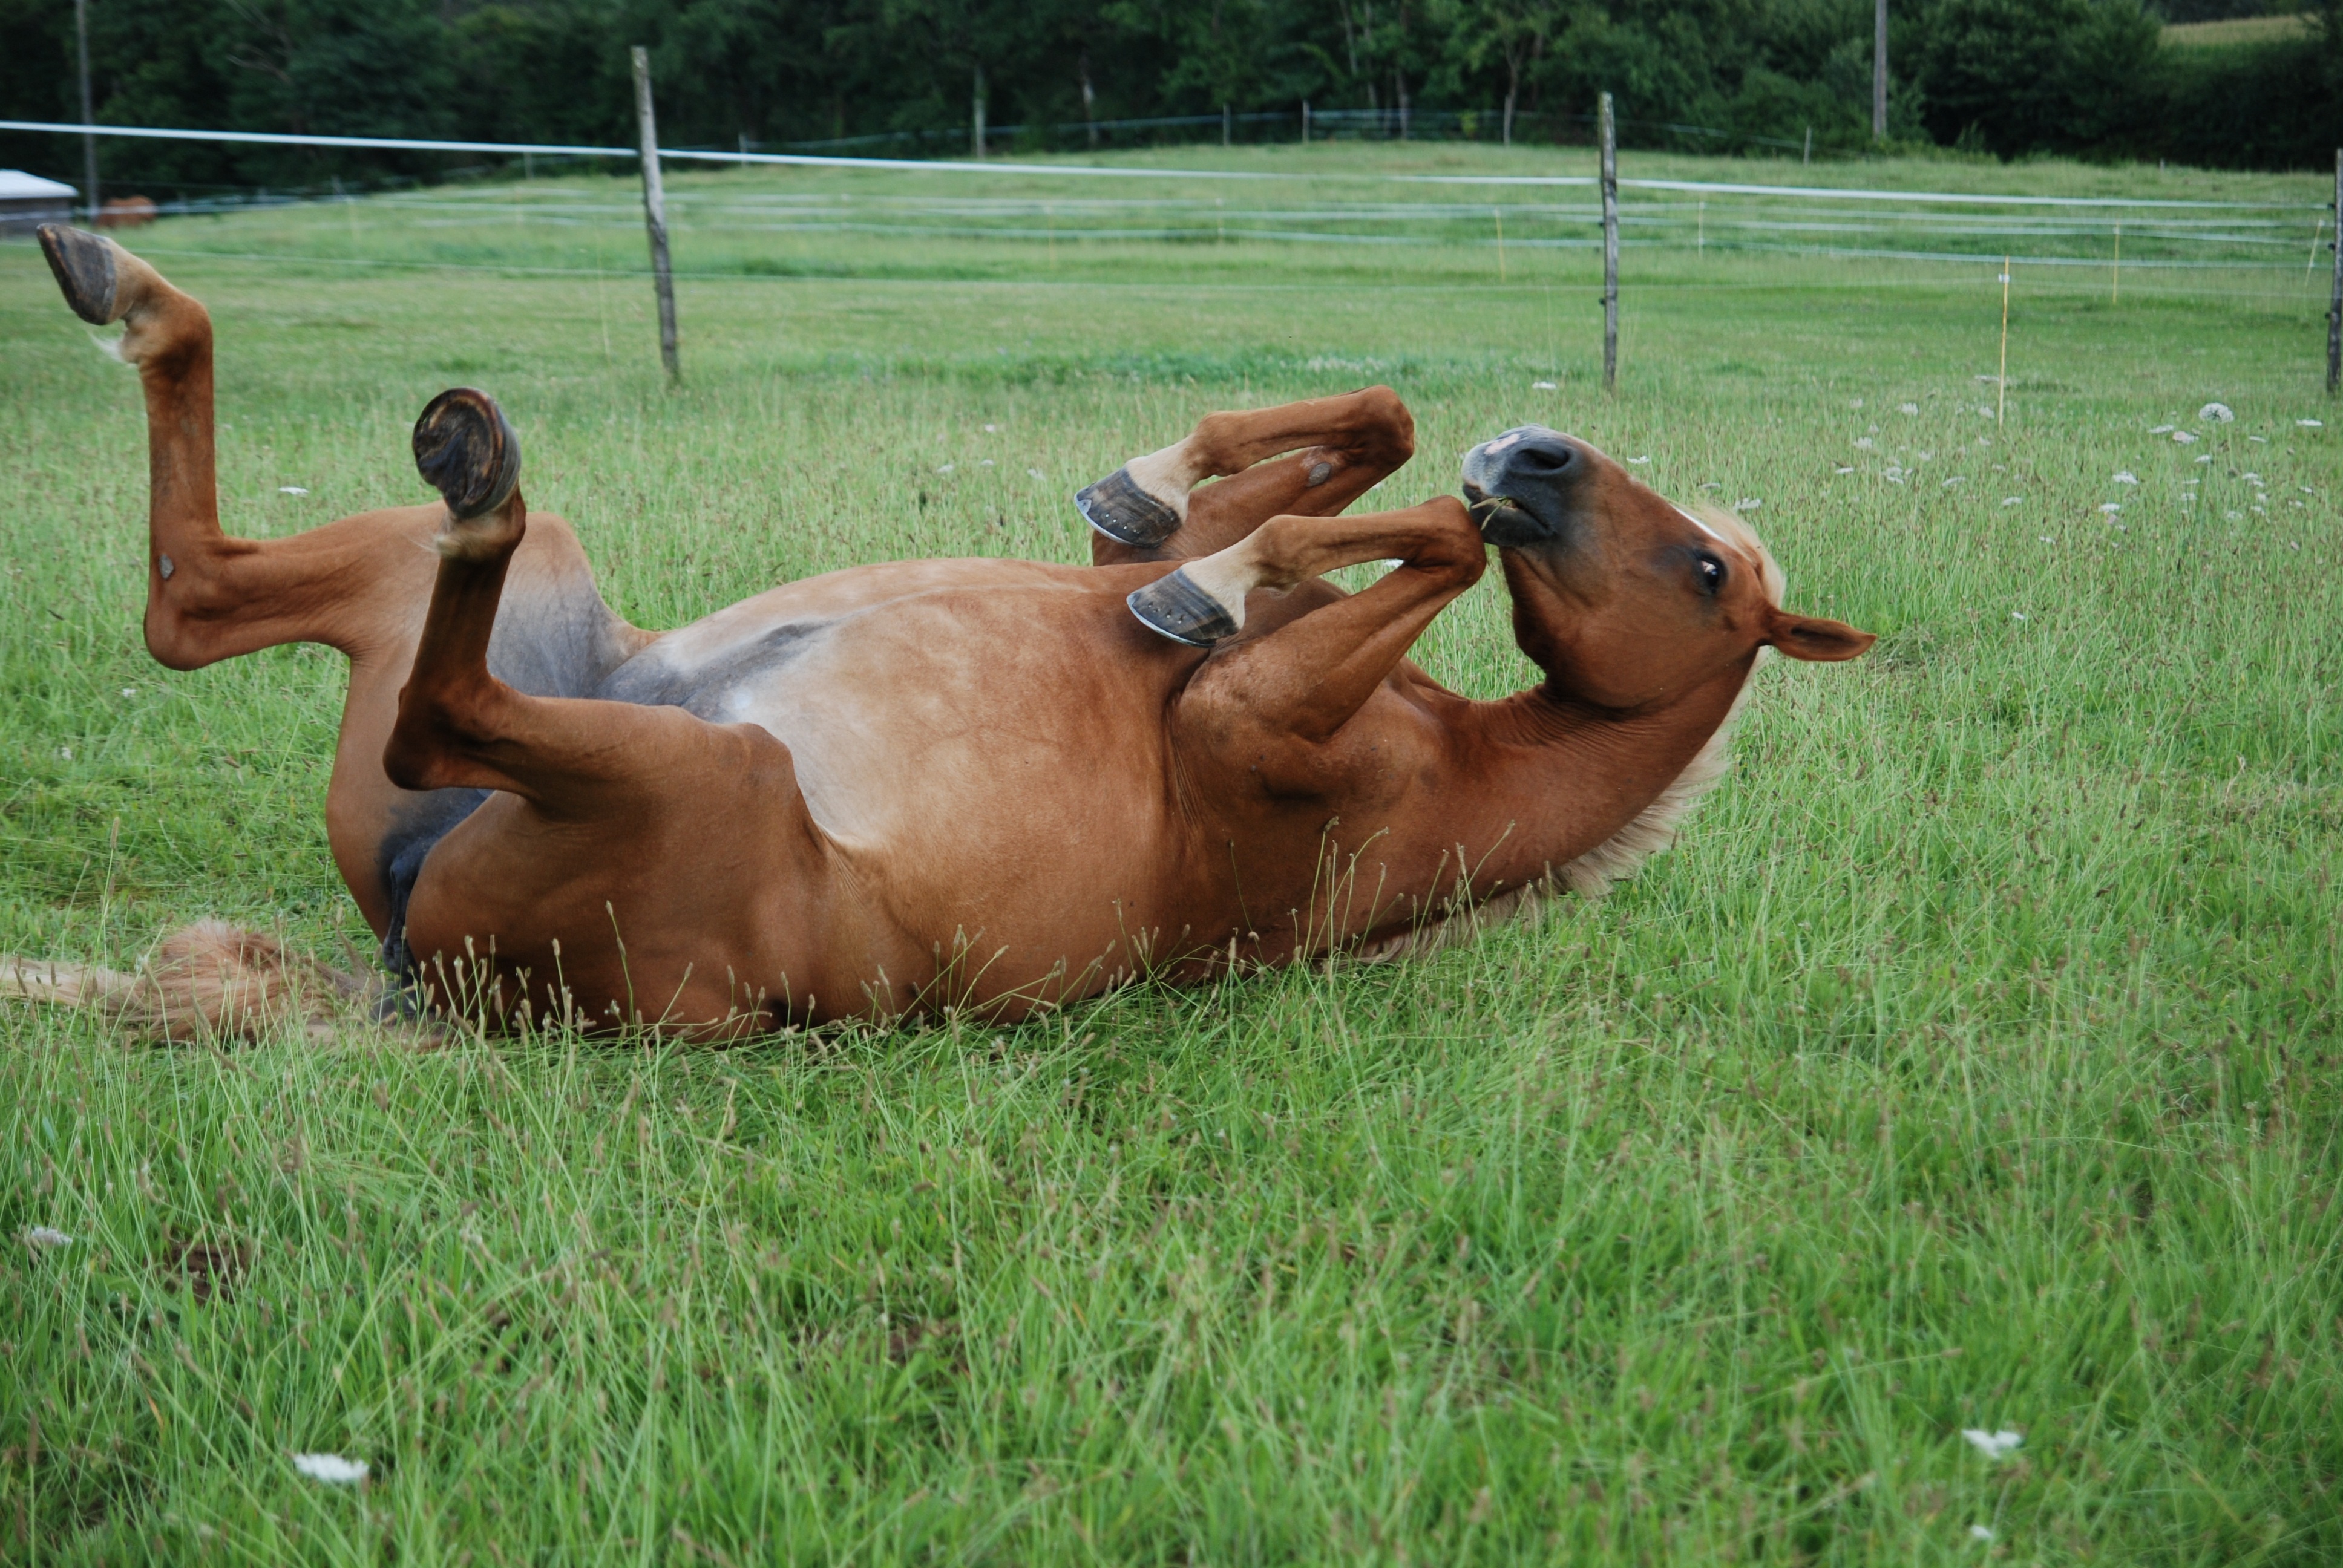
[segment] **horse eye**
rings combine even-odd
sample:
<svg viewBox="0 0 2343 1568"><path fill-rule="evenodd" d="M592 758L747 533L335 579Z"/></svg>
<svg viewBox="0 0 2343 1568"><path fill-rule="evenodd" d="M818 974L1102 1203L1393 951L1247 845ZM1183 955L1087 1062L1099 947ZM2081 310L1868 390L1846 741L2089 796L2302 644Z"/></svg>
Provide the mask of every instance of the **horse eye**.
<svg viewBox="0 0 2343 1568"><path fill-rule="evenodd" d="M1713 595L1720 590L1725 583L1727 573L1725 565L1721 558L1706 551L1702 551L1695 556L1696 568L1704 589Z"/></svg>

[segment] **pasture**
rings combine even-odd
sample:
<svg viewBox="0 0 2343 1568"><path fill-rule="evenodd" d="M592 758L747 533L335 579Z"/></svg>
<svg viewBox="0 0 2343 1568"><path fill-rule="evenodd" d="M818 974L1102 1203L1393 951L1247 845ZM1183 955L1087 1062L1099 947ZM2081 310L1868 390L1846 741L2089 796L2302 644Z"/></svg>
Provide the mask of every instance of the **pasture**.
<svg viewBox="0 0 2343 1568"><path fill-rule="evenodd" d="M2308 212L2273 269L2016 270L2005 415L1995 418L2000 249L2097 246L2096 233L1968 235L1969 262L1754 249L1827 220L1787 210L1736 249L1687 198L1630 198L1621 392L1604 398L1584 189L1514 212L1501 253L1460 195L1331 182L1372 168L1568 167L1585 155L1342 148L1228 154L1296 178L1258 189L729 171L675 176L684 384L661 384L632 184L586 176L165 223L124 237L215 313L226 527L266 535L426 495L407 449L416 411L449 384L492 389L522 435L529 500L574 521L621 614L669 627L783 579L902 555L1087 556L1070 492L1212 409L1392 383L1415 410L1420 456L1379 492L1397 505L1452 488L1463 446L1527 419L1584 434L1675 498L1739 503L1786 567L1794 606L1882 634L1855 665L1763 667L1727 779L1640 879L1418 963L1265 973L1190 992L1141 986L1010 1030L958 1019L695 1050L656 1040L294 1038L232 1050L127 1045L89 1018L0 1003L0 1559L28 1563L1684 1562L2319 1563L2343 1558L2343 1167L2335 874L2343 865L2343 416L2318 391L2324 284L2304 277ZM327 859L320 809L343 683L338 655L297 647L177 676L140 647L146 437L132 376L92 349L29 244L0 246L0 950L132 962L157 933L204 914L277 930L331 960L371 946ZM1825 169L1629 157L1627 174L2317 201L2320 180L1955 163ZM1475 696L1525 684L1493 573L1433 627L1417 658ZM1246 236L1339 228L1324 203L1441 199L1454 210L1342 218L1398 244ZM2278 256L2245 227L2209 242L2125 236L2126 258ZM1849 246L1943 252L1926 220L1878 214ZM365 1460L363 1487L322 1486L288 1462L311 1451ZM2023 1434L1997 1461L1961 1437L1968 1428ZM1183 209L1071 209L1143 194Z"/></svg>

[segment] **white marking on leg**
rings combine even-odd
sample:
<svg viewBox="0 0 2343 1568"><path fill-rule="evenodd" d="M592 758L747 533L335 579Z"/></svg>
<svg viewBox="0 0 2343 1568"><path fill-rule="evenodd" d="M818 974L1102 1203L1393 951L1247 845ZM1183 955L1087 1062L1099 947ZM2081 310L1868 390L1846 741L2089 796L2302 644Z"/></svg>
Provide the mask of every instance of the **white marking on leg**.
<svg viewBox="0 0 2343 1568"><path fill-rule="evenodd" d="M1191 490L1211 473L1208 466L1192 450L1192 437L1125 463L1124 470L1141 490L1173 510L1182 522L1186 522Z"/></svg>

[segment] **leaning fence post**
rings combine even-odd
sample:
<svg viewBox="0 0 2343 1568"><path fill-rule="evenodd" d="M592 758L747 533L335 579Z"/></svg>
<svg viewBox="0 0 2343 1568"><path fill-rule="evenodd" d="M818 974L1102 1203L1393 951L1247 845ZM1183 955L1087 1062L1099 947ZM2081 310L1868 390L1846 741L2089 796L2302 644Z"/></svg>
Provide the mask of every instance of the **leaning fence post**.
<svg viewBox="0 0 2343 1568"><path fill-rule="evenodd" d="M2331 397L2343 386L2343 148L2338 148L2336 159L2335 223L2331 227L2337 237L2328 322L2327 389Z"/></svg>
<svg viewBox="0 0 2343 1568"><path fill-rule="evenodd" d="M644 200L659 311L661 358L669 378L679 378L676 318L669 251L647 48L638 45L630 50L638 110Z"/></svg>
<svg viewBox="0 0 2343 1568"><path fill-rule="evenodd" d="M76 28L79 95L82 119L85 127L94 124L93 103L90 84L85 0L75 0L75 15ZM95 133L85 128L83 143L87 218L94 228L98 224L101 204Z"/></svg>
<svg viewBox="0 0 2343 1568"><path fill-rule="evenodd" d="M1604 361L1603 380L1605 392L1615 391L1618 326L1618 269L1619 249L1615 132L1615 122L1613 95L1606 91L1599 96L1600 170L1604 238Z"/></svg>

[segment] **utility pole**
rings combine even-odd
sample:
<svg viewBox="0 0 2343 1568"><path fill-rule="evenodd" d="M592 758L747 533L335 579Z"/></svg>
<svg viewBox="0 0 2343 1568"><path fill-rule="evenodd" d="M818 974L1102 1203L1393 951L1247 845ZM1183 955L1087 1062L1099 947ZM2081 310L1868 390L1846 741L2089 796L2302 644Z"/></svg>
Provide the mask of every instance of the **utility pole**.
<svg viewBox="0 0 2343 1568"><path fill-rule="evenodd" d="M677 326L663 189L655 124L648 49L639 45L630 49L638 112L644 198L659 313L661 358L670 381L679 379Z"/></svg>
<svg viewBox="0 0 2343 1568"><path fill-rule="evenodd" d="M1604 312L1604 388L1607 394L1615 391L1618 327L1618 266L1619 251L1615 124L1613 95L1605 91L1599 97L1600 173L1604 239L1604 283L1602 298Z"/></svg>
<svg viewBox="0 0 2343 1568"><path fill-rule="evenodd" d="M75 0L75 7L78 52L78 84L82 123L86 126L95 123L90 79L86 15L86 0ZM86 129L83 135L86 210L88 218L93 226L96 224L101 206L95 135Z"/></svg>
<svg viewBox="0 0 2343 1568"><path fill-rule="evenodd" d="M1887 55L1888 47L1888 0L1875 0L1875 51L1873 82L1873 133L1875 141L1884 141L1886 136L1888 78Z"/></svg>

